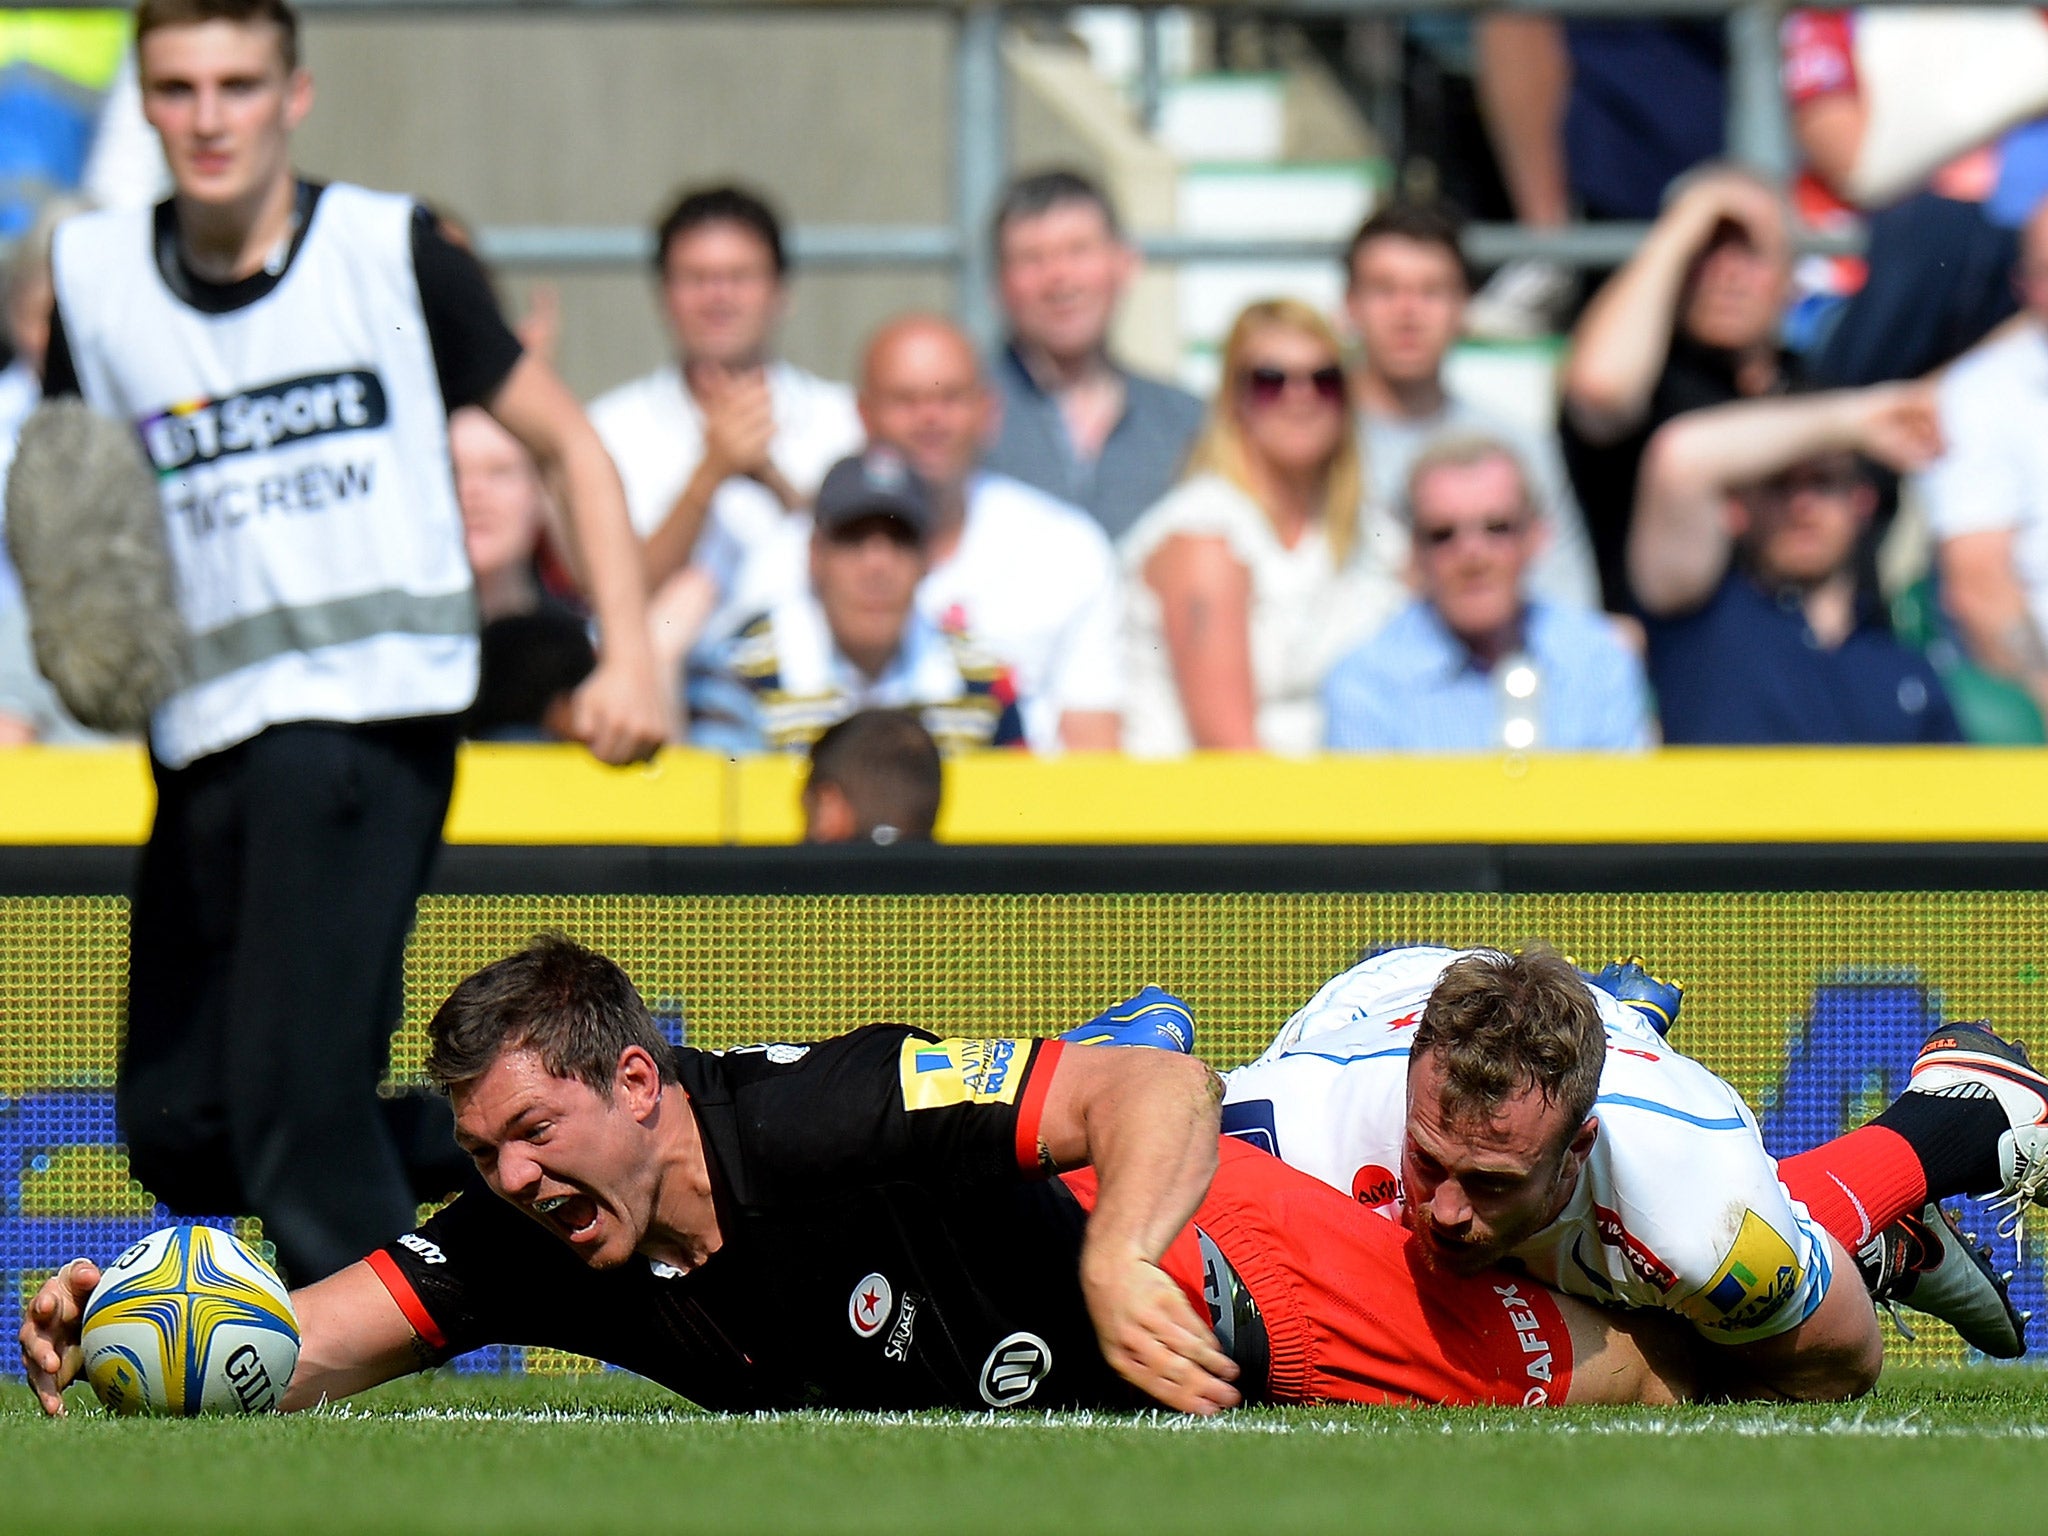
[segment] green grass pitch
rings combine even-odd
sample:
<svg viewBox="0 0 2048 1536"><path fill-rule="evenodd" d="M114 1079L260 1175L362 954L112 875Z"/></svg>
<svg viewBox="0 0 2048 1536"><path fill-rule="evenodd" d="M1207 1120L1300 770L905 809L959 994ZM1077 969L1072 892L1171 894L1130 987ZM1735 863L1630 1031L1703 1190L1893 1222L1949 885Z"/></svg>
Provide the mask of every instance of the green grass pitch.
<svg viewBox="0 0 2048 1536"><path fill-rule="evenodd" d="M0 1410L0 1530L46 1533L423 1531L501 1536L592 1531L988 1533L1177 1532L1686 1533L2030 1531L2048 1528L2048 1371L2021 1368L1891 1373L1872 1397L1848 1406L1548 1411L1252 1410L1201 1423L1167 1416L1011 1415L1005 1417L812 1415L726 1420L694 1414L657 1388L623 1376L552 1378L431 1377L395 1385L325 1413L264 1420L114 1421L79 1390L66 1422L44 1423L17 1382Z"/></svg>

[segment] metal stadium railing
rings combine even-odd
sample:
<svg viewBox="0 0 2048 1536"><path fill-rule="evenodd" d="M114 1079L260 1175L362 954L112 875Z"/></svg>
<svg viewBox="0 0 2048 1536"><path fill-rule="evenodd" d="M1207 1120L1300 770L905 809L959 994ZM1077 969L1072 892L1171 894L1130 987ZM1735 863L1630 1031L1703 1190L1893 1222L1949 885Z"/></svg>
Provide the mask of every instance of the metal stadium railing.
<svg viewBox="0 0 2048 1536"><path fill-rule="evenodd" d="M299 0L306 12L405 14L595 12L672 13L680 20L749 11L946 12L954 18L952 218L945 224L918 226L803 226L792 232L793 253L810 268L946 268L954 275L962 320L979 336L996 334L986 225L1009 169L1002 36L1007 19L1067 9L976 0ZM1732 158L1778 177L1788 174L1794 157L1779 82L1779 27L1788 6L1777 0L1279 0L1198 1L1190 8L1275 17L1371 17L1506 9L1575 15L1726 16L1729 54L1728 148ZM482 254L502 269L643 267L652 252L649 232L629 226L486 226L477 233ZM1644 234L1640 224L1582 223L1544 232L1504 223L1481 223L1469 230L1469 254L1482 267L1526 256L1582 267L1608 266L1626 258ZM1334 257L1334 242L1156 235L1137 239L1146 257L1156 262ZM1139 84L1139 96L1156 99L1158 48L1141 51L1155 77ZM28 0L0 0L0 9L24 7ZM1813 248L1848 249L1840 238ZM1162 7L1136 6L1149 18Z"/></svg>

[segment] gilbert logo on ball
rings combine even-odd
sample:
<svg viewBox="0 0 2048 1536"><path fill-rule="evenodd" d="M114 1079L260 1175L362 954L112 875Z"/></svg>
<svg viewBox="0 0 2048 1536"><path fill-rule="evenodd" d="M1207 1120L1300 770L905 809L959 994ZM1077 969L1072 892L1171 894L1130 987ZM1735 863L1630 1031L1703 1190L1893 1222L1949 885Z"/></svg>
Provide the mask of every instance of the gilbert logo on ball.
<svg viewBox="0 0 2048 1536"><path fill-rule="evenodd" d="M231 1234L206 1227L178 1226L152 1233L108 1265L85 1307L81 1332L85 1376L104 1405L114 1413L190 1416L206 1413L256 1413L276 1410L296 1363L300 1345L295 1315L284 1285L264 1261Z"/></svg>

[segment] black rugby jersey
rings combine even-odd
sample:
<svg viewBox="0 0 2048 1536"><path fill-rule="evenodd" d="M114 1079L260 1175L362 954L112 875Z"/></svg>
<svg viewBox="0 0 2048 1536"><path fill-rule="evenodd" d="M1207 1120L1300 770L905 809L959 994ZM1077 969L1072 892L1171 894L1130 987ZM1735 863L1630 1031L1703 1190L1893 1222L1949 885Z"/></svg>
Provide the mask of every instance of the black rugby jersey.
<svg viewBox="0 0 2048 1536"><path fill-rule="evenodd" d="M721 1054L681 1050L681 1077L701 1129L724 1246L689 1274L659 1273L641 1257L610 1271L591 1270L542 1225L486 1191L471 1191L369 1260L437 1360L489 1343L541 1344L594 1356L656 1380L706 1409L1141 1406L1146 1400L1113 1373L1101 1356L1077 1280L1085 1212L1060 1181L1037 1176L1038 1115L1061 1046L1027 1039L939 1039L905 1026L877 1025L821 1042L753 1046Z"/></svg>

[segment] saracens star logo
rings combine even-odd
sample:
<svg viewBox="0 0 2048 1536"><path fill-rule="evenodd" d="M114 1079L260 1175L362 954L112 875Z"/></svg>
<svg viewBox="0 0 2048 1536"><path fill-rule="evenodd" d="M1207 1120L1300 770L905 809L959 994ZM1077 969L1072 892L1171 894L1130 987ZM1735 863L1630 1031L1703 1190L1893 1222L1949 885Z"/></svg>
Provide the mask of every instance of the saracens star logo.
<svg viewBox="0 0 2048 1536"><path fill-rule="evenodd" d="M862 1338L870 1338L880 1332L888 1320L893 1308L893 1291L887 1279L879 1273L869 1273L855 1288L849 1300L848 1317L853 1330Z"/></svg>

